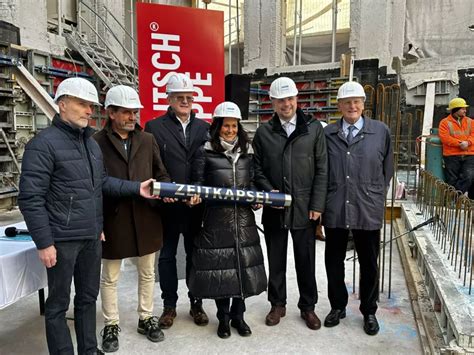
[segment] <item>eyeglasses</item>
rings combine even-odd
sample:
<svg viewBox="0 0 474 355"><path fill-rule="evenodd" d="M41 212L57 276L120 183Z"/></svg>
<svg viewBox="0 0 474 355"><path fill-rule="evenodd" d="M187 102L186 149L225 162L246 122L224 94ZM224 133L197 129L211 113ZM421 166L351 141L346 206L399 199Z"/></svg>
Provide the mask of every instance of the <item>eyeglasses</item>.
<svg viewBox="0 0 474 355"><path fill-rule="evenodd" d="M175 101L184 102L192 102L194 101L194 97L190 96L173 96L173 98Z"/></svg>

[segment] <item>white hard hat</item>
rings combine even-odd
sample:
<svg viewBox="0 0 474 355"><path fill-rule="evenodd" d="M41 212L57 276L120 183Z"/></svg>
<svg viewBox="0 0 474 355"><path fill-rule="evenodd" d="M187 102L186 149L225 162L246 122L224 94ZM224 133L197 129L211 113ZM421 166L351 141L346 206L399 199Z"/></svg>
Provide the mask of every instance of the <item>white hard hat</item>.
<svg viewBox="0 0 474 355"><path fill-rule="evenodd" d="M68 78L64 80L58 85L55 96L54 101L56 104L59 97L66 95L76 97L92 103L96 105L101 106L99 102L98 95L97 91L94 85L89 81L83 78L74 77L72 78Z"/></svg>
<svg viewBox="0 0 474 355"><path fill-rule="evenodd" d="M172 75L171 75L167 83L166 88L166 92L167 94L172 93L189 92L193 92L194 88L191 80L187 75L180 73L176 73Z"/></svg>
<svg viewBox="0 0 474 355"><path fill-rule="evenodd" d="M362 97L365 102L366 97L364 89L360 83L353 81L349 81L340 86L339 90L338 88L337 100L345 98L356 97Z"/></svg>
<svg viewBox="0 0 474 355"><path fill-rule="evenodd" d="M143 108L140 101L138 94L134 89L128 86L122 85L118 85L108 90L105 100L105 108L108 108L110 106L117 106L132 109L136 109Z"/></svg>
<svg viewBox="0 0 474 355"><path fill-rule="evenodd" d="M242 119L241 112L238 106L234 103L229 101L225 101L216 106L216 107L213 114L213 118L218 117L231 117L240 120Z"/></svg>
<svg viewBox="0 0 474 355"><path fill-rule="evenodd" d="M280 77L272 82L270 87L269 94L270 98L275 99L279 99L296 96L298 93L295 82L291 79L287 77Z"/></svg>

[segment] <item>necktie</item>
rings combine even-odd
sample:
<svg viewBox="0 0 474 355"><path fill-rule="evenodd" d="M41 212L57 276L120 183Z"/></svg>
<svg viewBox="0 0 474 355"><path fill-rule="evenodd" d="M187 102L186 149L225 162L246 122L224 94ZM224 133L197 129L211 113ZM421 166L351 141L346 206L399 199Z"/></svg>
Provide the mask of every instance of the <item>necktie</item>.
<svg viewBox="0 0 474 355"><path fill-rule="evenodd" d="M348 144L350 144L352 141L354 137L353 134L353 132L356 127L352 125L351 124L348 128L348 133L346 139Z"/></svg>
<svg viewBox="0 0 474 355"><path fill-rule="evenodd" d="M293 131L293 129L291 128L293 128L291 123L290 122L286 122L284 125L284 127L288 137L290 136Z"/></svg>

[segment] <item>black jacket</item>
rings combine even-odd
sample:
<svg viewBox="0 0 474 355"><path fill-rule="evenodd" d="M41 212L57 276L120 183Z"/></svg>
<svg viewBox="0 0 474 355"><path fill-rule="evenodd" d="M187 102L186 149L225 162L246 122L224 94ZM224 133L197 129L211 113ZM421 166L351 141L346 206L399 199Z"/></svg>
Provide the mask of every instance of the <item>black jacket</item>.
<svg viewBox="0 0 474 355"><path fill-rule="evenodd" d="M186 140L185 142L181 124L173 112L170 107L167 113L160 117L147 122L145 126L145 131L153 134L159 146L162 160L169 175L172 182L188 184L194 184L196 179L192 175L193 167L202 156L202 146L208 139L209 124L206 122L195 117L193 111L186 132ZM191 222L193 225L200 224L202 208L196 208L190 209L181 202L170 204L165 204L163 207L164 216L163 221L180 227L180 231L187 231Z"/></svg>
<svg viewBox="0 0 474 355"><path fill-rule="evenodd" d="M203 228L200 235L194 239L193 259L189 282L189 290L196 298L217 298L240 297L245 298L265 291L267 283L260 241L255 222L254 213L249 205L208 201L205 205ZM230 158L223 153L215 152L206 144L204 168L199 175L202 185L209 186L245 189L250 189L252 178L252 159L250 155L244 154L233 164Z"/></svg>
<svg viewBox="0 0 474 355"><path fill-rule="evenodd" d="M107 176L104 168L101 150L95 141L91 137L94 132L93 128L77 129L73 128L63 121L56 115L53 120L52 126L42 131L26 145L22 163L22 173L20 179L20 191L18 199L19 206L31 235L38 249L43 249L52 245L57 241L62 241L95 239L99 237L103 227L102 202L102 193L114 196L126 196L139 195L140 183L120 180Z"/></svg>
<svg viewBox="0 0 474 355"><path fill-rule="evenodd" d="M288 137L280 122L279 116L275 113L271 120L258 128L253 141L254 151L255 184L258 189L266 191L277 190L292 196L292 205L282 213L278 210L268 207L264 207L262 219L263 223L287 229L304 229L310 227L309 210L324 212L327 184L327 162L326 143L322 126L317 120L305 115L302 110L297 108L297 119L295 131Z"/></svg>

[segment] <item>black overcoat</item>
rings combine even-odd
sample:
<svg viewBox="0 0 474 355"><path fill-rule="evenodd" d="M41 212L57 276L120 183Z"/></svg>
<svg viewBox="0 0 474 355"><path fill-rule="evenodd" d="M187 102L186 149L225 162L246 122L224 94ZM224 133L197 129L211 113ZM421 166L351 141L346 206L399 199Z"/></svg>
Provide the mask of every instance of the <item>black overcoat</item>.
<svg viewBox="0 0 474 355"><path fill-rule="evenodd" d="M253 142L255 163L255 184L258 189L266 191L277 190L292 196L292 205L286 209L284 213L270 207L264 207L262 220L264 225L276 225L280 228L291 229L305 229L310 227L309 210L324 212L327 184L327 165L326 142L322 126L317 120L305 115L301 109L297 109L297 119L295 131L288 137L281 125L279 117L275 114L269 122L265 123L257 129Z"/></svg>
<svg viewBox="0 0 474 355"><path fill-rule="evenodd" d="M189 289L194 296L200 298L220 298L239 297L244 298L261 293L266 290L267 281L264 266L263 256L253 211L249 205L208 201L205 205L202 233L194 239L193 264L190 276ZM244 189L250 189L252 181L252 159L250 154L242 154L235 162L223 153L215 152L206 144L204 167L198 175L203 185L209 186Z"/></svg>
<svg viewBox="0 0 474 355"><path fill-rule="evenodd" d="M329 168L329 177L326 210L323 217L323 225L332 228L371 230L378 230L382 227L384 219L384 204L386 190L393 175L393 154L389 128L382 122L364 117L364 126L353 139L349 145L342 130L342 119L325 127L324 131L327 141Z"/></svg>
<svg viewBox="0 0 474 355"><path fill-rule="evenodd" d="M196 179L193 175L194 167L202 157L202 147L208 139L209 124L201 119L196 118L194 112L191 113L190 121L186 130L186 140L183 132L182 125L170 107L166 114L160 117L147 122L145 126L145 131L153 134L159 146L162 160L164 164L172 182L187 184L194 184ZM165 223L173 226L183 232L198 229L202 215L202 207L196 207L190 210L183 202L178 202L164 206L163 211Z"/></svg>

